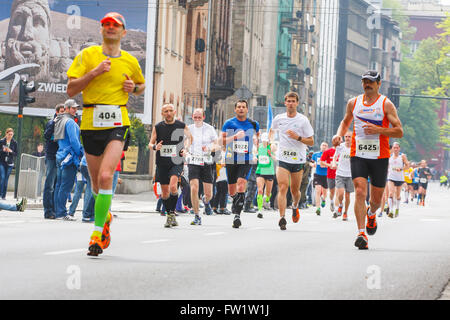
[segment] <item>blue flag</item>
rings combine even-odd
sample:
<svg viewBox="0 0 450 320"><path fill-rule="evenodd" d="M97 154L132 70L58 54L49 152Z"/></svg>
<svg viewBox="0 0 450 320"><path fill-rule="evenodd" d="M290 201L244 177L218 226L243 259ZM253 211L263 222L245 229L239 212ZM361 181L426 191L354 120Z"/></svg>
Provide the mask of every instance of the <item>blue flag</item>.
<svg viewBox="0 0 450 320"><path fill-rule="evenodd" d="M269 99L268 103L267 120L266 125L267 129L267 133L269 131L272 125L273 115L271 104Z"/></svg>

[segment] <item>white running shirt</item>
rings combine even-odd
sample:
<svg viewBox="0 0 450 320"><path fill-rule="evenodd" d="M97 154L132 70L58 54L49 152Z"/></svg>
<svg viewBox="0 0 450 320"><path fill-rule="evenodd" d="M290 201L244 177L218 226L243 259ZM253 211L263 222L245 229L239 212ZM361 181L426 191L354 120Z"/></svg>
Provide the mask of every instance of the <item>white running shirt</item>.
<svg viewBox="0 0 450 320"><path fill-rule="evenodd" d="M216 131L211 125L205 123L200 127L195 127L195 123L188 126L188 130L189 129L193 137L193 142L190 147L189 154L199 156L201 157L210 155L210 152L206 154L203 151L202 147L205 146L210 149L212 143L218 139Z"/></svg>
<svg viewBox="0 0 450 320"><path fill-rule="evenodd" d="M346 148L345 143L341 143L336 149L335 156L339 156L336 174L337 176L346 177L351 177L351 173L350 156L351 147L347 147Z"/></svg>
<svg viewBox="0 0 450 320"><path fill-rule="evenodd" d="M286 131L291 130L303 138L307 138L314 135L313 129L307 117L299 113L297 113L295 117L288 117L286 112L278 115L273 119L272 126L272 130L279 130L280 141L279 142L277 154L277 160L293 164L301 164L306 162L306 145L289 137Z"/></svg>

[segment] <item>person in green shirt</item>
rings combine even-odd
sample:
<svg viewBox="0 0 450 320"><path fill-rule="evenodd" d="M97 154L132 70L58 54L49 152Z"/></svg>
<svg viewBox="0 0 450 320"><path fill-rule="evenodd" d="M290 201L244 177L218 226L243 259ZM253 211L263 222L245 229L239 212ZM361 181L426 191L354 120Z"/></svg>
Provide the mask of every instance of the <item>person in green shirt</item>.
<svg viewBox="0 0 450 320"><path fill-rule="evenodd" d="M258 211L257 218L263 218L262 209L269 209L270 205L271 192L275 173L274 163L276 159L275 155L276 151L275 149L275 145L270 144L268 134L264 133L261 137L262 142L259 146L258 151L258 163L256 171L258 193L257 198ZM265 197L264 194L264 188L265 190Z"/></svg>

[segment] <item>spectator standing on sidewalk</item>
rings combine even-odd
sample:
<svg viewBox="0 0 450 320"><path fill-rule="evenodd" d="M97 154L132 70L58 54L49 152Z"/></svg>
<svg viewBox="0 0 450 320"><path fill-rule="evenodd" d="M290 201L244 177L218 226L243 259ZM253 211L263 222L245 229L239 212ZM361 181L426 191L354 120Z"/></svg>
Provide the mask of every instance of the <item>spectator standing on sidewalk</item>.
<svg viewBox="0 0 450 320"><path fill-rule="evenodd" d="M75 219L67 213L66 203L75 181L77 171L83 152L80 140L80 129L74 119L79 106L74 99L70 99L65 102L65 113L58 115L55 121L54 141L58 141L58 150L56 156L56 161L58 170L57 179L57 186L55 190L55 207L56 218L60 218L69 221L74 221Z"/></svg>
<svg viewBox="0 0 450 320"><path fill-rule="evenodd" d="M45 155L44 147L43 143L38 143L36 149L36 151L32 153L33 156L40 157L44 157Z"/></svg>
<svg viewBox="0 0 450 320"><path fill-rule="evenodd" d="M46 174L44 186L43 196L44 218L47 219L55 219L54 197L54 193L56 181L57 174L56 159L56 155L58 148L58 143L54 141L54 129L55 119L59 114L63 114L65 109L63 104L58 104L55 108L55 113L53 119L47 122L44 133L44 137L46 142L45 147L45 158Z"/></svg>
<svg viewBox="0 0 450 320"><path fill-rule="evenodd" d="M8 128L4 138L0 140L0 196L4 201L6 198L7 189L9 177L13 168L14 168L15 159L17 155L17 142L13 138L14 134L14 130L12 128Z"/></svg>

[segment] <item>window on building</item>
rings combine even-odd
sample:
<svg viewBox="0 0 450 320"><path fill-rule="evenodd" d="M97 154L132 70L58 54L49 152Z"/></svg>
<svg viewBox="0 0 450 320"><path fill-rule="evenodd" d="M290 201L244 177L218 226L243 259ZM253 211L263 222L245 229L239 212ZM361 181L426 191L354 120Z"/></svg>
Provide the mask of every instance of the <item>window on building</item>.
<svg viewBox="0 0 450 320"><path fill-rule="evenodd" d="M372 36L372 47L375 48L379 48L379 34L377 33L373 33Z"/></svg>

